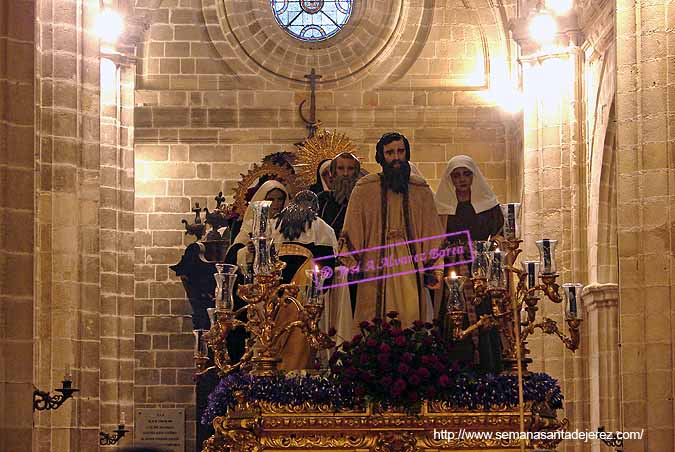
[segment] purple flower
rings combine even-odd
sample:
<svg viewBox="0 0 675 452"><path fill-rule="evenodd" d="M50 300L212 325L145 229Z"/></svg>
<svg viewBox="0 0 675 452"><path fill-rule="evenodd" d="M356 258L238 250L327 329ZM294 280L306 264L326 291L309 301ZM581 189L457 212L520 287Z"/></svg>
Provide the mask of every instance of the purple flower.
<svg viewBox="0 0 675 452"><path fill-rule="evenodd" d="M397 336L395 340L394 341L395 345L400 346L404 346L406 343L406 338L403 336Z"/></svg>
<svg viewBox="0 0 675 452"><path fill-rule="evenodd" d="M429 365L432 364L433 360L432 362L431 356L427 355L423 355L420 359L421 363L425 365Z"/></svg>
<svg viewBox="0 0 675 452"><path fill-rule="evenodd" d="M333 337L337 334L337 330L333 327L330 327L327 334L328 334L329 337Z"/></svg>
<svg viewBox="0 0 675 452"><path fill-rule="evenodd" d="M380 352L384 353L388 353L391 351L391 347L387 344L386 343L382 343L379 348Z"/></svg>
<svg viewBox="0 0 675 452"><path fill-rule="evenodd" d="M399 336L404 332L399 328L393 328L391 332L392 335L395 336Z"/></svg>
<svg viewBox="0 0 675 452"><path fill-rule="evenodd" d="M413 323L413 325L414 329L418 330L423 328L424 326L424 322L420 320L415 320Z"/></svg>
<svg viewBox="0 0 675 452"><path fill-rule="evenodd" d="M370 347L375 347L377 345L377 341L375 339L371 338L370 338L366 340L366 345Z"/></svg>
<svg viewBox="0 0 675 452"><path fill-rule="evenodd" d="M393 381L392 377L390 376L385 376L380 380L380 384L384 387L388 387L392 385Z"/></svg>
<svg viewBox="0 0 675 452"><path fill-rule="evenodd" d="M361 341L362 337L359 333L352 338L352 345L356 345L357 344Z"/></svg>
<svg viewBox="0 0 675 452"><path fill-rule="evenodd" d="M411 374L410 374L408 378L408 381L411 385L416 386L420 384L421 382L421 380L419 376L415 373Z"/></svg>
<svg viewBox="0 0 675 452"><path fill-rule="evenodd" d="M414 359L414 355L408 351L401 356L401 360L404 362L409 363Z"/></svg>
<svg viewBox="0 0 675 452"><path fill-rule="evenodd" d="M407 364L403 363L402 363L398 366L398 372L402 374L405 374L409 372L410 370L409 366Z"/></svg>
<svg viewBox="0 0 675 452"><path fill-rule="evenodd" d="M364 329L366 329L370 324L370 322L365 320L359 323L359 328Z"/></svg>
<svg viewBox="0 0 675 452"><path fill-rule="evenodd" d="M444 374L442 375L441 375L438 381L439 386L444 387L448 386L450 382L450 379L448 375Z"/></svg>
<svg viewBox="0 0 675 452"><path fill-rule="evenodd" d="M425 322L424 324L424 328L427 329L432 329L434 325L433 324L429 322Z"/></svg>
<svg viewBox="0 0 675 452"><path fill-rule="evenodd" d="M398 317L398 314L400 314L396 311L389 311L386 315L387 317L391 319L396 319L394 318Z"/></svg>
<svg viewBox="0 0 675 452"><path fill-rule="evenodd" d="M389 363L390 355L391 354L386 353L382 353L377 356L377 359L380 364L385 365Z"/></svg>
<svg viewBox="0 0 675 452"><path fill-rule="evenodd" d="M433 343L434 342L432 337L428 336L424 338L422 342L423 345L428 346L432 345Z"/></svg>

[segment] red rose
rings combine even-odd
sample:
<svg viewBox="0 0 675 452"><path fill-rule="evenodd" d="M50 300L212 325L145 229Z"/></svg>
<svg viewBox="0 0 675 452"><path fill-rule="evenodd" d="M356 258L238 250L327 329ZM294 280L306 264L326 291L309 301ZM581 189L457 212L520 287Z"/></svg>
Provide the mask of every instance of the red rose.
<svg viewBox="0 0 675 452"><path fill-rule="evenodd" d="M398 369L399 373L403 374L407 374L408 373L410 369L408 365L404 363L401 363L398 367Z"/></svg>
<svg viewBox="0 0 675 452"><path fill-rule="evenodd" d="M391 351L391 347L388 344L384 343L382 344L381 344L379 348L380 352L384 353L388 353Z"/></svg>
<svg viewBox="0 0 675 452"><path fill-rule="evenodd" d="M448 386L450 382L450 379L448 375L444 374L442 375L441 375L438 381L439 386L444 387Z"/></svg>
<svg viewBox="0 0 675 452"><path fill-rule="evenodd" d="M395 345L399 346L403 346L406 345L406 338L403 336L397 336L394 341Z"/></svg>

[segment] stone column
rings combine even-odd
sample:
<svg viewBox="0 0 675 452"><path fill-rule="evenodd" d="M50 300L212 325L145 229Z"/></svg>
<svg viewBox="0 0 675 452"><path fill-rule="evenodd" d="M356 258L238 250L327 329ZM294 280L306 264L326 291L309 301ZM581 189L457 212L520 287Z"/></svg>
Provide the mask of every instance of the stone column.
<svg viewBox="0 0 675 452"><path fill-rule="evenodd" d="M674 295L675 255L673 251L675 196L673 149L675 134L672 126L675 103L675 81L673 74L675 51L675 4L671 1L649 1L617 0L617 150L619 291L621 352L622 430L644 430L646 435L642 440L626 441L625 452L675 450L674 361L675 310Z"/></svg>
<svg viewBox="0 0 675 452"><path fill-rule="evenodd" d="M588 339L588 350L587 357L589 389L589 403L590 407L589 426L592 431L603 425L607 431L617 431L620 427L619 405L620 401L618 327L618 300L619 290L617 284L593 284L585 287L581 298L587 314L584 324ZM604 446L599 441L593 441L591 445L592 452L600 452Z"/></svg>
<svg viewBox="0 0 675 452"><path fill-rule="evenodd" d="M544 238L557 240L557 259L558 283L587 282L586 218L587 214L586 153L584 122L583 88L584 54L581 46L581 37L573 16L559 18L560 31L555 45L541 46L531 40L528 27L530 18L524 10L524 16L514 23L514 33L521 49L522 85L525 98L523 116L524 125L523 156L524 161L522 222L523 238L523 259L539 259L535 242ZM546 372L559 380L565 397L564 416L570 419L572 429L585 429L587 425L587 411L585 375L586 333L582 331L580 347L575 353L568 351L557 336L537 333L527 340L534 361L529 370ZM567 328L563 315L564 307L542 298L539 303L538 319L549 317L555 321L566 334ZM562 446L568 451L582 451L584 443L569 441Z"/></svg>
<svg viewBox="0 0 675 452"><path fill-rule="evenodd" d="M34 184L34 135L35 119L34 110L35 6L33 1L15 0L0 3L0 379L0 451L26 452L31 450L32 415L31 402L33 387L33 329L34 233L33 212L35 191Z"/></svg>
<svg viewBox="0 0 675 452"><path fill-rule="evenodd" d="M40 0L36 2L37 64L35 70L36 134L38 138L36 159L37 193L35 219L37 241L35 245L36 270L34 360L34 380L37 387L45 390L59 387L66 367L70 365L75 385L81 389L74 400L68 400L59 410L36 413L34 419L33 450L94 450L98 449L99 423L101 321L99 221L100 183L99 50L98 39L93 33L95 18L99 10L99 0Z"/></svg>

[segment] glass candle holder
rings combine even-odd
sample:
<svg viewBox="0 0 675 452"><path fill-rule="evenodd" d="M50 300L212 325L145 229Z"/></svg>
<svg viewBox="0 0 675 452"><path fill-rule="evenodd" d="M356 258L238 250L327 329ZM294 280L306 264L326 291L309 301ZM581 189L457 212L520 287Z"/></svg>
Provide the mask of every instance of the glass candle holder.
<svg viewBox="0 0 675 452"><path fill-rule="evenodd" d="M257 201L251 203L248 208L253 209L252 239L261 238L266 238L270 236L271 226L269 219L269 213L271 209L272 201Z"/></svg>
<svg viewBox="0 0 675 452"><path fill-rule="evenodd" d="M236 278L237 266L229 264L216 264L217 273L213 275L216 281L215 302L216 310L221 310L232 311L234 307L233 291Z"/></svg>
<svg viewBox="0 0 675 452"><path fill-rule="evenodd" d="M208 345L205 339L205 334L209 331L202 329L197 329L193 331L195 341L194 346L194 357L199 358L204 358L208 357Z"/></svg>
<svg viewBox="0 0 675 452"><path fill-rule="evenodd" d="M444 281L448 290L448 311L463 311L464 307L461 296L460 291L460 287L459 278L453 270L450 276L444 277Z"/></svg>
<svg viewBox="0 0 675 452"><path fill-rule="evenodd" d="M255 256L253 264L253 271L254 275L268 275L272 273L274 269L274 264L272 260L271 249L272 238L260 237L258 238L254 238L253 241L255 248Z"/></svg>
<svg viewBox="0 0 675 452"><path fill-rule="evenodd" d="M211 327L212 329L216 322L216 308L207 308L207 312L210 323L210 329Z"/></svg>
<svg viewBox="0 0 675 452"><path fill-rule="evenodd" d="M487 278L489 270L489 257L488 253L491 245L491 241L474 241L474 259L471 266L471 271L474 278Z"/></svg>
<svg viewBox="0 0 675 452"><path fill-rule="evenodd" d="M540 269L540 265L539 261L528 260L530 261L525 261L521 263L523 271L527 273L526 288L530 289L534 288L537 284L537 280L539 273Z"/></svg>
<svg viewBox="0 0 675 452"><path fill-rule="evenodd" d="M321 292L326 278L323 272L319 271L318 265L312 269L306 269L305 273L308 283L306 295L307 295L307 303L319 303Z"/></svg>
<svg viewBox="0 0 675 452"><path fill-rule="evenodd" d="M516 240L520 239L520 215L521 203L510 203L506 204L499 204L504 218L503 233L505 239L510 240Z"/></svg>
<svg viewBox="0 0 675 452"><path fill-rule="evenodd" d="M565 313L566 319L582 319L581 298L581 293L584 286L580 283L567 283L562 285L565 296Z"/></svg>
<svg viewBox="0 0 675 452"><path fill-rule="evenodd" d="M490 260L488 279L488 283L489 287L496 288L506 288L506 273L503 268L503 253L498 249L488 253Z"/></svg>
<svg viewBox="0 0 675 452"><path fill-rule="evenodd" d="M555 274L557 271L555 256L555 249L557 244L557 240L544 239L535 242L539 250L540 256L540 274Z"/></svg>

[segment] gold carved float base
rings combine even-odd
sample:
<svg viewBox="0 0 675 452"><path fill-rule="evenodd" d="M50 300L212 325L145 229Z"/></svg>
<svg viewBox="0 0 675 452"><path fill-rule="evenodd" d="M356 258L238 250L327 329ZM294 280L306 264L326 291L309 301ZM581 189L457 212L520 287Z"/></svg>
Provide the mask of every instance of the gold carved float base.
<svg viewBox="0 0 675 452"><path fill-rule="evenodd" d="M462 411L452 410L443 402L425 402L419 415L413 415L392 411L376 412L371 405L361 410L334 412L330 406L305 406L294 407L265 403L249 404L213 421L216 434L204 443L203 452L257 452L318 451L421 452L451 451L478 452L514 451L521 449L521 440L514 438L497 438L497 432L520 432L520 417L518 409L496 408L490 411ZM555 413L544 404L527 404L524 419L524 432L539 432L541 437L556 431L568 430L568 419L558 420ZM554 451L560 440L533 439L524 441L525 450ZM463 432L464 438L449 439L450 434L459 435ZM480 432L484 435L492 434L492 438L475 436Z"/></svg>

